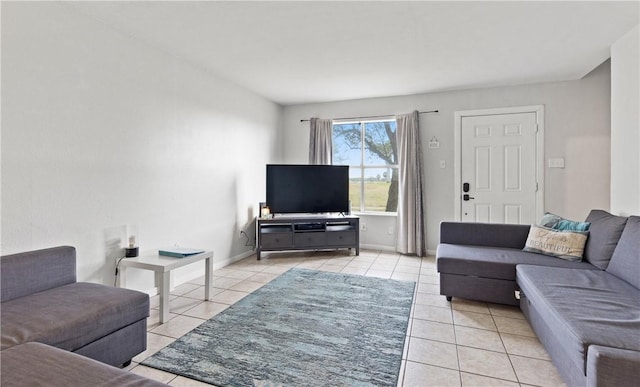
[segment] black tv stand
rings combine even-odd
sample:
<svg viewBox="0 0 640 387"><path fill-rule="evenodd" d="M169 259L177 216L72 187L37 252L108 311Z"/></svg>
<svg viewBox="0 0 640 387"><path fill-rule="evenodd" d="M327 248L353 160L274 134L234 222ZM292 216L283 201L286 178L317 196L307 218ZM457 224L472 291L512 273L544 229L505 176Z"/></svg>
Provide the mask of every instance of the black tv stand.
<svg viewBox="0 0 640 387"><path fill-rule="evenodd" d="M342 248L355 249L355 253L359 256L359 218L355 216L303 215L299 216L279 216L269 219L258 218L256 223L257 247L257 259L261 260L261 252L268 251L309 250L338 249Z"/></svg>

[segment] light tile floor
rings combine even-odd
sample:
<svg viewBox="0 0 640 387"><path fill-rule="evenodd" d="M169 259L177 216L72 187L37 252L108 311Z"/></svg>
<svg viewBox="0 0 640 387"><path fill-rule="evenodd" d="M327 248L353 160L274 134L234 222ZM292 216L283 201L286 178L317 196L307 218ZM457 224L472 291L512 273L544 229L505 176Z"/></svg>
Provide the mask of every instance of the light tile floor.
<svg viewBox="0 0 640 387"><path fill-rule="evenodd" d="M265 254L259 262L252 256L214 272L212 301L204 301L204 277L176 287L170 295L170 321L159 325L158 296L151 298L151 314L148 320L148 336L147 350L134 358L128 370L176 386L208 386L210 385L144 366L139 363L208 319L214 316L290 268L294 267L413 281L417 282L398 386L560 386L564 385L556 369L519 309L514 307L476 302L454 298L452 302L447 302L444 296L439 295L439 278L436 271L434 256L421 258L386 252L363 250L359 256L349 255L348 251Z"/></svg>

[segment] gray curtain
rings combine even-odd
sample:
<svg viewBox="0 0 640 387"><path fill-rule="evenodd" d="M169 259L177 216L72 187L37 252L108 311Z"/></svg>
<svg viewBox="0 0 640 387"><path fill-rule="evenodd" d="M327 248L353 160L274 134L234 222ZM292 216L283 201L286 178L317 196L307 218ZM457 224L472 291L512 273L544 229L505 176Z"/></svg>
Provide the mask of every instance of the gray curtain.
<svg viewBox="0 0 640 387"><path fill-rule="evenodd" d="M312 118L310 120L310 131L309 154L309 164L314 165L330 165L332 162L332 120L328 119Z"/></svg>
<svg viewBox="0 0 640 387"><path fill-rule="evenodd" d="M415 254L420 257L426 255L426 242L424 224L424 205L422 159L419 131L418 110L411 113L396 116L399 171L399 189L397 225L398 235L396 245L396 251L405 254Z"/></svg>

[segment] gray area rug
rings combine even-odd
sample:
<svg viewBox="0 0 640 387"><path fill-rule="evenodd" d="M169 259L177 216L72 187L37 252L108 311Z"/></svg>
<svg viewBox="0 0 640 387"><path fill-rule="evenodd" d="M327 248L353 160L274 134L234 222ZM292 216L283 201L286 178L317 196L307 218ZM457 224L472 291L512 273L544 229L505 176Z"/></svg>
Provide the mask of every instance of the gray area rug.
<svg viewBox="0 0 640 387"><path fill-rule="evenodd" d="M415 283L369 277L300 269L291 269L201 325L146 360L141 364L219 386L396 386L398 377L414 291Z"/></svg>

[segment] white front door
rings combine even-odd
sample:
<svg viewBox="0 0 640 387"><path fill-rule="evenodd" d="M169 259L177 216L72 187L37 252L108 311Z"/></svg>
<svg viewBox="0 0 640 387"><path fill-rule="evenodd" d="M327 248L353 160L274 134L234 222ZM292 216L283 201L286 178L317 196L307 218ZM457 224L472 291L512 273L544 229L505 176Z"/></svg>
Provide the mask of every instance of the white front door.
<svg viewBox="0 0 640 387"><path fill-rule="evenodd" d="M502 114L474 115L460 115L460 203L460 217L461 221L478 222L529 224L535 223L541 211L538 207L538 156L537 147L538 119L536 111Z"/></svg>

